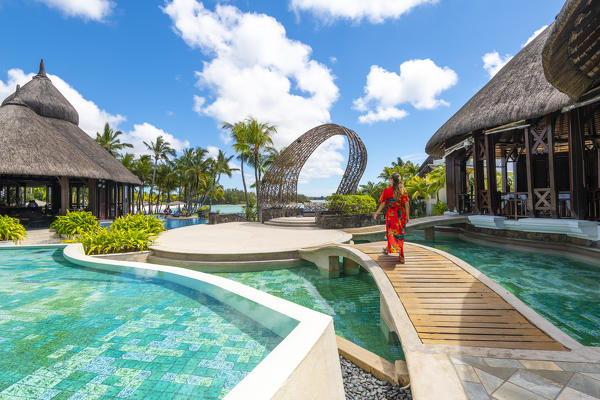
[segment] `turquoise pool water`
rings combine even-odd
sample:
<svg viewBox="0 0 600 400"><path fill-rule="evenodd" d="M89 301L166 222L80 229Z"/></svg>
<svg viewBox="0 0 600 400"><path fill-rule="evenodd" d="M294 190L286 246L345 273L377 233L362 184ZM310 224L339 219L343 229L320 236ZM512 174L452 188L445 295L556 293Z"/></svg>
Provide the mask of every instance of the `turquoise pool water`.
<svg viewBox="0 0 600 400"><path fill-rule="evenodd" d="M212 205L211 208L211 212L219 212L223 214L239 214L243 213L243 209L244 205L230 205L224 204L226 205Z"/></svg>
<svg viewBox="0 0 600 400"><path fill-rule="evenodd" d="M200 292L158 280L142 279L127 275L106 273L74 266L63 258L62 249L41 248L37 249L0 249L0 398L56 399L139 398L183 399L188 398L218 399L224 396L282 341L281 337L226 305Z"/></svg>
<svg viewBox="0 0 600 400"><path fill-rule="evenodd" d="M191 218L187 219L163 219L163 224L166 229L172 229L179 228L187 226L200 224L204 224L208 222L206 219L196 218Z"/></svg>
<svg viewBox="0 0 600 400"><path fill-rule="evenodd" d="M600 346L600 264L591 264L569 257L540 252L509 250L505 248L475 244L451 236L437 233L435 242L423 241L423 234L412 233L407 235L406 240L431 246L457 256L496 281L532 308L582 344L592 346Z"/></svg>
<svg viewBox="0 0 600 400"><path fill-rule="evenodd" d="M392 361L404 358L399 342L393 345L387 344L380 328L380 301L379 290L370 274L362 270L358 275L329 279L322 276L313 264L307 263L296 268L271 271L240 273L221 273L220 275L312 309L329 315L333 317L336 334L353 342L388 360Z"/></svg>

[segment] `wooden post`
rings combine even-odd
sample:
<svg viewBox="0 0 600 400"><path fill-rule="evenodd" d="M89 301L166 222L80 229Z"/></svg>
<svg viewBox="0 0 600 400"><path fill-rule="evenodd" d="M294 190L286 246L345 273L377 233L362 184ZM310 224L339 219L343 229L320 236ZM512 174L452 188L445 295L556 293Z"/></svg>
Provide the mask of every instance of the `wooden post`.
<svg viewBox="0 0 600 400"><path fill-rule="evenodd" d="M458 208L457 195L458 190L455 179L456 174L455 169L456 162L452 155L448 155L445 160L446 170L446 187L447 205L449 210L452 211L456 208Z"/></svg>
<svg viewBox="0 0 600 400"><path fill-rule="evenodd" d="M529 128L525 128L524 131L525 138L526 158L527 179L528 195L528 215L535 218L535 212L534 205L535 207L534 190L533 174L532 161L532 157L531 136L529 130Z"/></svg>
<svg viewBox="0 0 600 400"><path fill-rule="evenodd" d="M70 191L69 178L64 176L58 178L60 189L60 198L59 215L66 215L67 211L69 207Z"/></svg>
<svg viewBox="0 0 600 400"><path fill-rule="evenodd" d="M480 153L479 134L473 134L474 141L473 146L473 158L474 180L474 213L481 213L479 201L479 191L484 189L483 162L480 158L479 151Z"/></svg>
<svg viewBox="0 0 600 400"><path fill-rule="evenodd" d="M497 190L496 167L495 156L495 137L491 135L485 135L484 139L485 147L485 154L487 166L488 200L489 211L490 215L495 215L497 210L497 205L498 201Z"/></svg>
<svg viewBox="0 0 600 400"><path fill-rule="evenodd" d="M88 189L88 206L94 216L98 217L97 202L97 183L96 179L88 179L87 185Z"/></svg>
<svg viewBox="0 0 600 400"><path fill-rule="evenodd" d="M548 157L550 194L551 200L551 214L552 218L559 218L558 207L558 198L556 177L555 170L555 159L554 144L553 129L552 118L548 117L546 119L546 123L548 143Z"/></svg>
<svg viewBox="0 0 600 400"><path fill-rule="evenodd" d="M500 160L501 166L501 174L502 184L501 189L502 193L508 193L508 174L507 165L506 148L502 148L501 151L502 156Z"/></svg>
<svg viewBox="0 0 600 400"><path fill-rule="evenodd" d="M571 208L573 218L578 219L585 219L587 214L586 212L587 206L586 202L584 180L583 157L584 153L580 110L576 109L569 113L569 165Z"/></svg>

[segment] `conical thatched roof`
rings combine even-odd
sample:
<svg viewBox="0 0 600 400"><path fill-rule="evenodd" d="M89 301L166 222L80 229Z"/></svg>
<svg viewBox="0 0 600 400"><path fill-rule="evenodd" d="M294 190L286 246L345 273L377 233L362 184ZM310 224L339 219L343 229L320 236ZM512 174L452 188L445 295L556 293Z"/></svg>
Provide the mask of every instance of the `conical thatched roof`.
<svg viewBox="0 0 600 400"><path fill-rule="evenodd" d="M28 83L4 100L0 109L0 147L2 154L0 158L0 175L40 176L65 176L83 178L104 179L137 185L142 183L130 171L78 127L78 114L73 107L52 84L45 74L43 63L38 74Z"/></svg>
<svg viewBox="0 0 600 400"><path fill-rule="evenodd" d="M442 157L447 143L451 145L459 141L473 131L494 127L525 119L537 118L558 110L572 103L568 96L562 93L555 88L546 80L542 63L542 51L552 27L550 26L517 54L478 92L451 118L436 132L426 145L426 153Z"/></svg>
<svg viewBox="0 0 600 400"><path fill-rule="evenodd" d="M543 51L543 61L546 78L558 89L567 94L574 99L579 99L584 93L600 84L600 2L596 0L568 0L557 17Z"/></svg>

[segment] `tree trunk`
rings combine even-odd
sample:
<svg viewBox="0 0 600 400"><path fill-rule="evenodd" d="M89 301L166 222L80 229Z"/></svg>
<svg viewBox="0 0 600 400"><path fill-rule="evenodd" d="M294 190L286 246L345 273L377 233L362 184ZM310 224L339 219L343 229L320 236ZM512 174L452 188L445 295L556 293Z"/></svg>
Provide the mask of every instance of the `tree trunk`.
<svg viewBox="0 0 600 400"><path fill-rule="evenodd" d="M149 213L152 214L152 200L153 188L155 183L155 179L157 166L157 159L155 159L153 171L152 181L150 189L149 202Z"/></svg>
<svg viewBox="0 0 600 400"><path fill-rule="evenodd" d="M255 164L254 168L255 172L255 186L256 190L257 206L257 211L258 221L262 223L262 211L260 195L260 183L258 175L258 151L256 148L254 153L255 159Z"/></svg>
<svg viewBox="0 0 600 400"><path fill-rule="evenodd" d="M244 191L245 197L246 208L250 207L249 206L248 194L247 189L244 172L244 158L242 153L241 158L241 172L243 184Z"/></svg>

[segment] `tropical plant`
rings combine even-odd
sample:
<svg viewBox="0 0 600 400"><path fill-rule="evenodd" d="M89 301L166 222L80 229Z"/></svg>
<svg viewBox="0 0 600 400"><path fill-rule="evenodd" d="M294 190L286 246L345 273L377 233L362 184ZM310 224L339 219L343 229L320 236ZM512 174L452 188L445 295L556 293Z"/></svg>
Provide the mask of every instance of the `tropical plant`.
<svg viewBox="0 0 600 400"><path fill-rule="evenodd" d="M249 198L249 205L244 207L243 210L245 216L248 221L255 221L257 217L256 201L255 198L250 197L252 198Z"/></svg>
<svg viewBox="0 0 600 400"><path fill-rule="evenodd" d="M175 150L171 147L170 143L164 140L162 136L158 136L155 141L143 142L146 147L152 154L153 159L154 163L153 169L152 180L150 188L150 193L149 197L150 203L150 214L152 214L152 196L155 182L157 166L159 161L168 161L170 156L175 156Z"/></svg>
<svg viewBox="0 0 600 400"><path fill-rule="evenodd" d="M439 203L439 191L446 186L446 169L445 165L440 165L427 174L427 181L429 185L429 192L437 197L435 198Z"/></svg>
<svg viewBox="0 0 600 400"><path fill-rule="evenodd" d="M383 191L387 186L385 182L379 182L377 183L369 181L367 183L360 186L358 192L360 194L367 195L371 197L378 203Z"/></svg>
<svg viewBox="0 0 600 400"><path fill-rule="evenodd" d="M131 148L134 146L129 143L122 143L118 137L123 134L121 131L115 131L106 123L102 134L97 132L95 140L98 144L108 151L113 157L117 157L119 154L119 152L125 148Z"/></svg>
<svg viewBox="0 0 600 400"><path fill-rule="evenodd" d="M0 215L0 241L12 241L17 243L23 240L26 236L26 231L24 227L17 218L13 218L5 215Z"/></svg>
<svg viewBox="0 0 600 400"><path fill-rule="evenodd" d="M371 197L367 195L346 195L334 194L328 197L327 196L328 208L331 211L342 214L364 214L374 212L377 207L375 200Z"/></svg>
<svg viewBox="0 0 600 400"><path fill-rule="evenodd" d="M57 216L55 220L50 224L50 229L54 229L59 236L62 237L72 238L78 235L95 232L101 229L101 227L96 219L91 212L81 211L75 211L73 212L67 211L67 214L63 216Z"/></svg>
<svg viewBox="0 0 600 400"><path fill-rule="evenodd" d="M136 160L135 159L135 155L131 153L127 153L125 154L120 156L120 160L123 165L128 169L133 172Z"/></svg>
<svg viewBox="0 0 600 400"><path fill-rule="evenodd" d="M134 174L139 178L142 183L139 190L138 197L138 210L141 210L144 214L144 188L146 184L153 172L153 167L152 162L150 156L146 155L142 155L135 163L133 169Z"/></svg>
<svg viewBox="0 0 600 400"><path fill-rule="evenodd" d="M436 204L434 205L433 210L436 215L443 215L448 209L447 204L443 202L438 200Z"/></svg>
<svg viewBox="0 0 600 400"><path fill-rule="evenodd" d="M276 127L267 123L261 123L252 117L248 117L245 121L245 129L246 140L249 145L252 152L252 161L254 164L254 168L257 202L257 208L258 220L262 219L260 188L259 163L260 151L263 149L273 145L272 137L277 131Z"/></svg>
<svg viewBox="0 0 600 400"><path fill-rule="evenodd" d="M107 229L101 229L94 231L84 232L78 235L71 241L81 243L83 246L86 254L102 254L141 251L147 250L157 237L160 232L165 231L162 221L152 216L139 215L129 215L117 218Z"/></svg>
<svg viewBox="0 0 600 400"><path fill-rule="evenodd" d="M222 129L226 129L230 131L234 140L233 147L235 152L239 153L238 159L240 160L240 167L245 199L246 207L249 207L249 201L244 169L244 165L250 154L250 145L248 144L245 126L244 122L238 122L234 124L226 122L222 125Z"/></svg>

